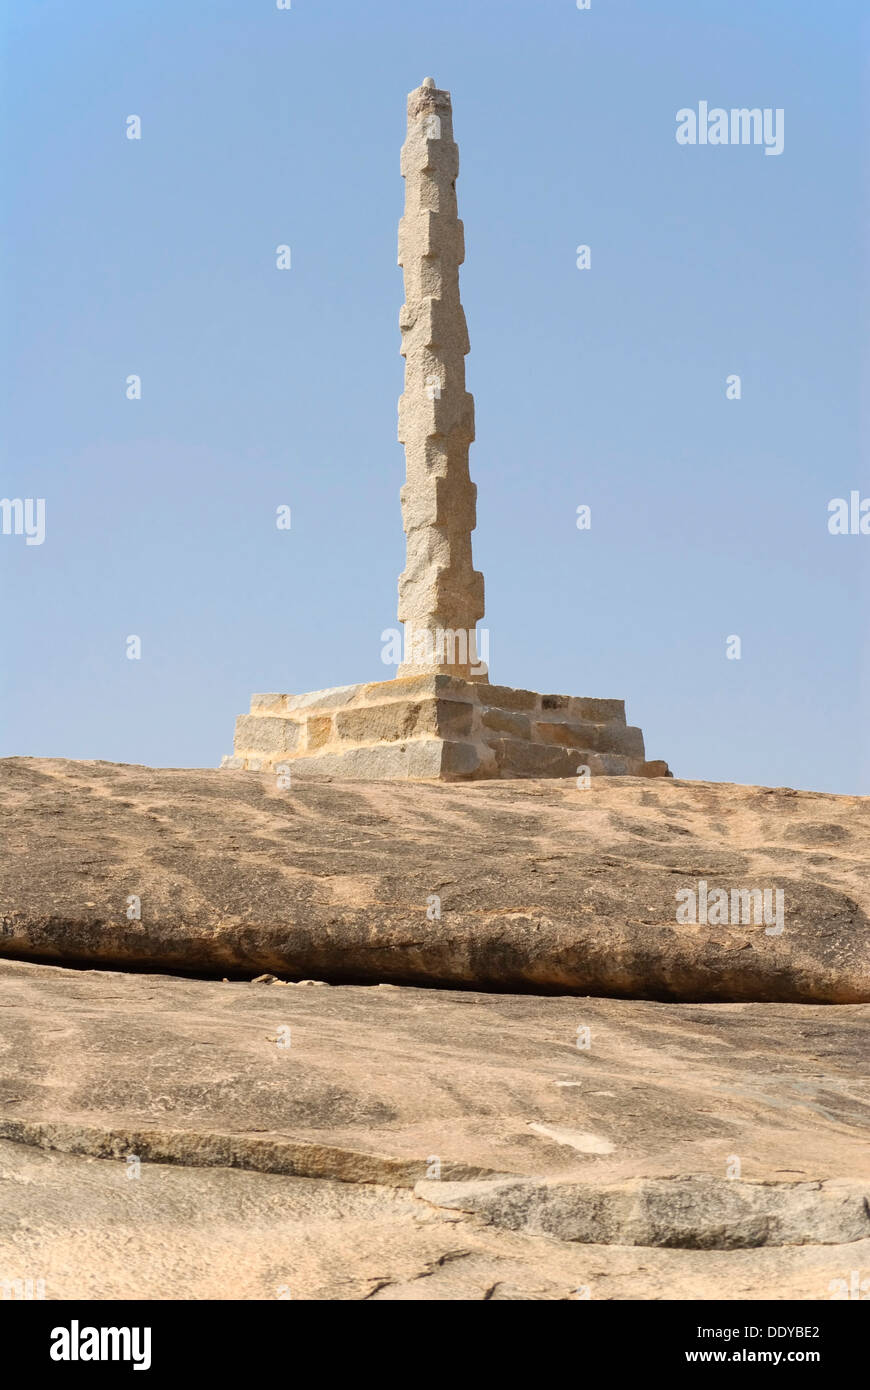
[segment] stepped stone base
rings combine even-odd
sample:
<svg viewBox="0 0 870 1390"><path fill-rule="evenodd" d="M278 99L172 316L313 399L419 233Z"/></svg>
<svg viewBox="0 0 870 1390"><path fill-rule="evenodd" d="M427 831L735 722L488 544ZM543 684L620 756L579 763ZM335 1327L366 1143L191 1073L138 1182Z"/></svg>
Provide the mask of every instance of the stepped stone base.
<svg viewBox="0 0 870 1390"><path fill-rule="evenodd" d="M293 695L259 694L252 696L250 713L237 719L233 755L223 759L221 767L264 772L281 766L354 780L434 779L452 781L492 778L575 777L584 768L595 775L670 776L666 762L646 760L641 729L626 725L624 701L545 695L435 673Z"/></svg>

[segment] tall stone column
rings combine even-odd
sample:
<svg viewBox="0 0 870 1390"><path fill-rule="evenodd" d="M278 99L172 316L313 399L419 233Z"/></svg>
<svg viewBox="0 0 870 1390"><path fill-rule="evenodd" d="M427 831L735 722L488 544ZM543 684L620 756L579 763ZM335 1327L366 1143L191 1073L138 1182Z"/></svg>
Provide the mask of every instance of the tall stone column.
<svg viewBox="0 0 870 1390"><path fill-rule="evenodd" d="M406 481L400 493L406 541L406 567L399 580L398 618L405 625L404 658L398 676L436 672L472 679L487 679L477 655L475 629L484 612L484 577L473 569L471 535L476 523L476 488L469 476L468 451L474 436L474 400L465 388L465 357L470 347L459 291L459 267L464 259L463 226L457 215L458 148L453 139L451 97L427 77L422 86L409 94L407 136L401 154L401 171L406 183L405 211L399 227L399 261L404 273L405 301L400 317L405 373L404 391L399 402L399 437L406 454Z"/></svg>
<svg viewBox="0 0 870 1390"><path fill-rule="evenodd" d="M491 685L483 661L489 645L477 641L476 624L484 615L484 577L473 569L471 540L476 518L476 490L468 474L468 451L475 434L473 400L465 388L465 356L470 348L459 293L459 267L464 258L463 227L457 216L458 151L453 139L450 95L429 78L408 97L408 129L400 166L406 182L405 213L399 227L399 264L403 267L406 302L401 311L402 351L405 358L405 387L399 403L399 439L405 446L407 474L401 497L407 554L399 585L399 619L405 626L405 653L397 675L406 679L377 681L300 694L269 693L253 695L250 712L237 720L233 755L224 766L260 772L275 770L281 787L289 767L354 780L508 778L512 777L647 776L669 776L666 763L646 761L641 730L627 725L623 701L573 697Z"/></svg>

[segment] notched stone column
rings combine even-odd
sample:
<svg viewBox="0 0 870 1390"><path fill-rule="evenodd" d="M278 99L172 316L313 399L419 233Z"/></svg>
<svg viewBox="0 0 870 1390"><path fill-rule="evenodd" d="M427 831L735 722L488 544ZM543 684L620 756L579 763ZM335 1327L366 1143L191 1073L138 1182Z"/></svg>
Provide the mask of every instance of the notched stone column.
<svg viewBox="0 0 870 1390"><path fill-rule="evenodd" d="M670 775L666 763L646 760L641 730L627 725L621 700L580 698L491 685L478 653L476 625L484 613L484 577L473 569L471 535L476 523L476 490L468 471L468 450L474 438L474 405L465 385L465 358L470 345L459 293L459 267L464 258L463 228L455 205L459 155L453 137L450 95L428 79L408 97L408 131L401 158L407 200L399 231L399 263L404 271L405 300L400 319L406 383L399 404L399 438L405 447L407 475L401 497L407 563L399 582L399 617L405 628L405 653L396 679L339 687L302 694L266 693L252 697L250 713L238 718L233 753L224 766L275 775L275 795L289 794L297 772L361 781L540 777L569 779L579 798L587 795L588 778L619 775L658 777Z"/></svg>
<svg viewBox="0 0 870 1390"><path fill-rule="evenodd" d="M478 661L474 628L484 614L484 581L472 562L471 533L476 524L476 488L469 476L468 451L474 436L474 404L465 387L465 357L470 347L459 291L459 267L464 258L463 226L457 214L458 149L453 139L451 97L429 78L408 97L408 128L400 165L406 184L405 212L399 226L399 261L404 273L405 301L400 317L405 373L404 392L399 401L399 439L406 453L406 481L400 493L406 542L406 568L399 580L399 620L405 625L405 659L399 677L430 672L486 680L486 669Z"/></svg>

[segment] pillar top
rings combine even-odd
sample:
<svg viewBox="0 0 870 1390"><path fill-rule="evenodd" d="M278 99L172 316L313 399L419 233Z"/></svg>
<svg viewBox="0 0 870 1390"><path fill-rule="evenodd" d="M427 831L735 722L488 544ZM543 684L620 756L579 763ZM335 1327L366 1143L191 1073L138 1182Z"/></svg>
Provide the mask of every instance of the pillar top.
<svg viewBox="0 0 870 1390"><path fill-rule="evenodd" d="M445 113L451 111L451 96L449 91L437 87L433 78L426 76L420 86L408 93L408 112L409 118L414 119L425 113L430 113L434 111Z"/></svg>

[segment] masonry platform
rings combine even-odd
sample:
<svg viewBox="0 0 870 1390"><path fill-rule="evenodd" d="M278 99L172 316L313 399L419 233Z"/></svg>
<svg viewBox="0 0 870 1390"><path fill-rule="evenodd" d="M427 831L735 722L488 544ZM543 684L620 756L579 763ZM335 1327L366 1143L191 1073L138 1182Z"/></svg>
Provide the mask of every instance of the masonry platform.
<svg viewBox="0 0 870 1390"><path fill-rule="evenodd" d="M236 721L233 755L222 759L222 768L267 771L285 764L291 769L357 780L435 779L448 781L526 777L577 777L585 767L589 775L670 776L666 762L646 760L642 730L626 725L624 701L543 694L440 674L425 674L296 695L272 693L252 695L250 712Z"/></svg>

